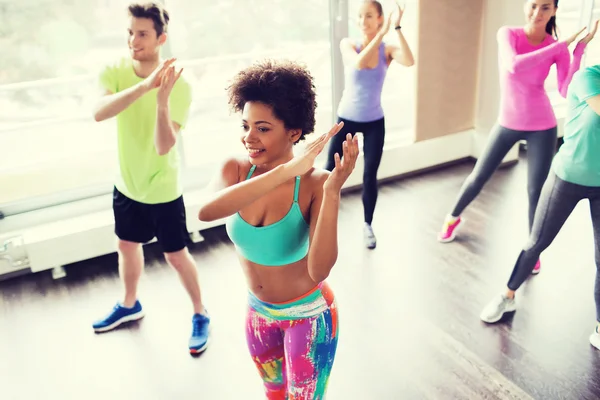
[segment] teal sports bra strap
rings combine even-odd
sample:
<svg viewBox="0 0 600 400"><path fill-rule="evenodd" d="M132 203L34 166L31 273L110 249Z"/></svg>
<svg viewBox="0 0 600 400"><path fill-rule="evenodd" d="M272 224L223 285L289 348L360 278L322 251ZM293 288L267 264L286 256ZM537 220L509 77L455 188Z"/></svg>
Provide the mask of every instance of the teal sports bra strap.
<svg viewBox="0 0 600 400"><path fill-rule="evenodd" d="M300 183L300 176L296 176L295 186L294 193L294 202L296 203L298 202Z"/></svg>
<svg viewBox="0 0 600 400"><path fill-rule="evenodd" d="M296 176L295 186L294 193L294 202L298 202L299 193L300 183L300 176ZM247 174L246 180L250 179L250 178L255 170L256 169L256 165L253 165L249 171L248 176Z"/></svg>
<svg viewBox="0 0 600 400"><path fill-rule="evenodd" d="M252 165L251 169L249 171L248 176L247 174L246 180L250 179L250 178L255 170L256 169L256 165Z"/></svg>

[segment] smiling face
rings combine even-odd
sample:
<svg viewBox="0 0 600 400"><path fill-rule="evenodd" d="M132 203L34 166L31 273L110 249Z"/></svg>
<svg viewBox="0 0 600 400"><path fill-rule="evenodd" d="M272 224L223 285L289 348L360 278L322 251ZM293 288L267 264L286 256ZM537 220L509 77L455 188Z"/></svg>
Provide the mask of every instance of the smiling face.
<svg viewBox="0 0 600 400"><path fill-rule="evenodd" d="M230 108L242 116L242 132L241 141L248 154L250 162L254 165L261 165L261 169L269 170L294 158L293 146L315 130L316 95L314 81L310 71L304 66L288 60L266 60L256 63L238 72L233 78L227 89Z"/></svg>
<svg viewBox="0 0 600 400"><path fill-rule="evenodd" d="M555 0L529 0L525 2L524 10L527 23L536 28L540 29L544 29L552 17L556 15L557 9L555 5Z"/></svg>
<svg viewBox="0 0 600 400"><path fill-rule="evenodd" d="M288 161L293 157L293 144L300 138L301 130L295 129L290 130L286 129L284 122L277 118L273 113L272 107L260 102L250 101L245 103L242 113L242 123L243 133L241 140L245 148L247 149L250 162L254 165L267 164L275 166Z"/></svg>
<svg viewBox="0 0 600 400"><path fill-rule="evenodd" d="M359 10L358 21L358 25L362 32L366 35L372 35L376 34L379 30L383 23L383 16L379 12L375 4L371 2L364 2Z"/></svg>
<svg viewBox="0 0 600 400"><path fill-rule="evenodd" d="M160 50L161 46L166 42L166 34L157 35L153 20L149 18L138 18L130 16L129 20L128 35L128 45L131 57L135 60L140 61L152 61L159 58Z"/></svg>

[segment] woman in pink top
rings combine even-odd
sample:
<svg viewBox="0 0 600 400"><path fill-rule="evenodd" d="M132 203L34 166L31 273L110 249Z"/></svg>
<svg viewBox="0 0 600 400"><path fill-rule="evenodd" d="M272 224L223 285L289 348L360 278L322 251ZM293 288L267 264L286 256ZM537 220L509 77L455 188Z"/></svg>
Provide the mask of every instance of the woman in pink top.
<svg viewBox="0 0 600 400"><path fill-rule="evenodd" d="M460 215L479 193L511 148L519 141L527 140L528 164L529 225L531 231L533 218L543 184L547 177L556 148L557 140L557 123L552 106L543 85L552 65L556 64L558 87L561 96L566 97L568 87L575 72L579 69L585 46L594 36L589 34L579 41L573 52L573 59L571 60L568 46L575 41L584 29L563 41L556 40L556 15L558 0L528 0L525 5L526 25L522 27L503 27L498 30L499 61L501 92L501 102L499 119L491 134L486 147L471 173L464 183L452 213L447 216L438 238L442 242L450 242L454 240L458 229L464 221ZM534 272L539 272L539 260Z"/></svg>

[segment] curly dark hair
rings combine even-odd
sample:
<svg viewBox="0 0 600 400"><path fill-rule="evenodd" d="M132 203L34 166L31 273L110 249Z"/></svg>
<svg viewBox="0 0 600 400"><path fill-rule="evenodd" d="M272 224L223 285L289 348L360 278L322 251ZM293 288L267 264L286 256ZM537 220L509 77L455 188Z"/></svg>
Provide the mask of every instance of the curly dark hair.
<svg viewBox="0 0 600 400"><path fill-rule="evenodd" d="M246 103L252 101L260 102L271 107L275 116L283 122L286 129L301 129L302 133L297 142L304 140L305 136L313 132L315 127L315 110L317 105L313 78L308 69L292 61L263 60L237 73L231 84L227 89L231 108L236 112L242 111Z"/></svg>

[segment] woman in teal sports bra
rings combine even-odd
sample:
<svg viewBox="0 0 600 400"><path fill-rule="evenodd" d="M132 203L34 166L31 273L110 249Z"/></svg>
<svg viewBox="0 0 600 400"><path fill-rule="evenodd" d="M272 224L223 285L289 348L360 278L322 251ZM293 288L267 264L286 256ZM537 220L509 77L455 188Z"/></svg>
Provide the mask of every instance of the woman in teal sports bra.
<svg viewBox="0 0 600 400"><path fill-rule="evenodd" d="M262 378L268 399L323 399L336 352L338 333L337 308L333 293L325 281L334 265L338 256L337 225L341 188L353 170L358 154L358 141L348 134L342 148L342 154L335 155L335 168L330 172L312 167L315 159L334 135L340 131L344 123L335 124L330 131L309 144L303 154L294 156L294 146L314 130L316 105L313 78L305 68L288 61L264 61L239 72L228 89L229 102L233 110L242 113L242 145L248 150L247 158L226 160L209 187L213 197L206 200L199 212L199 219L205 221L227 218L227 231L236 248L249 285L249 303L246 327L247 342L253 360Z"/></svg>

